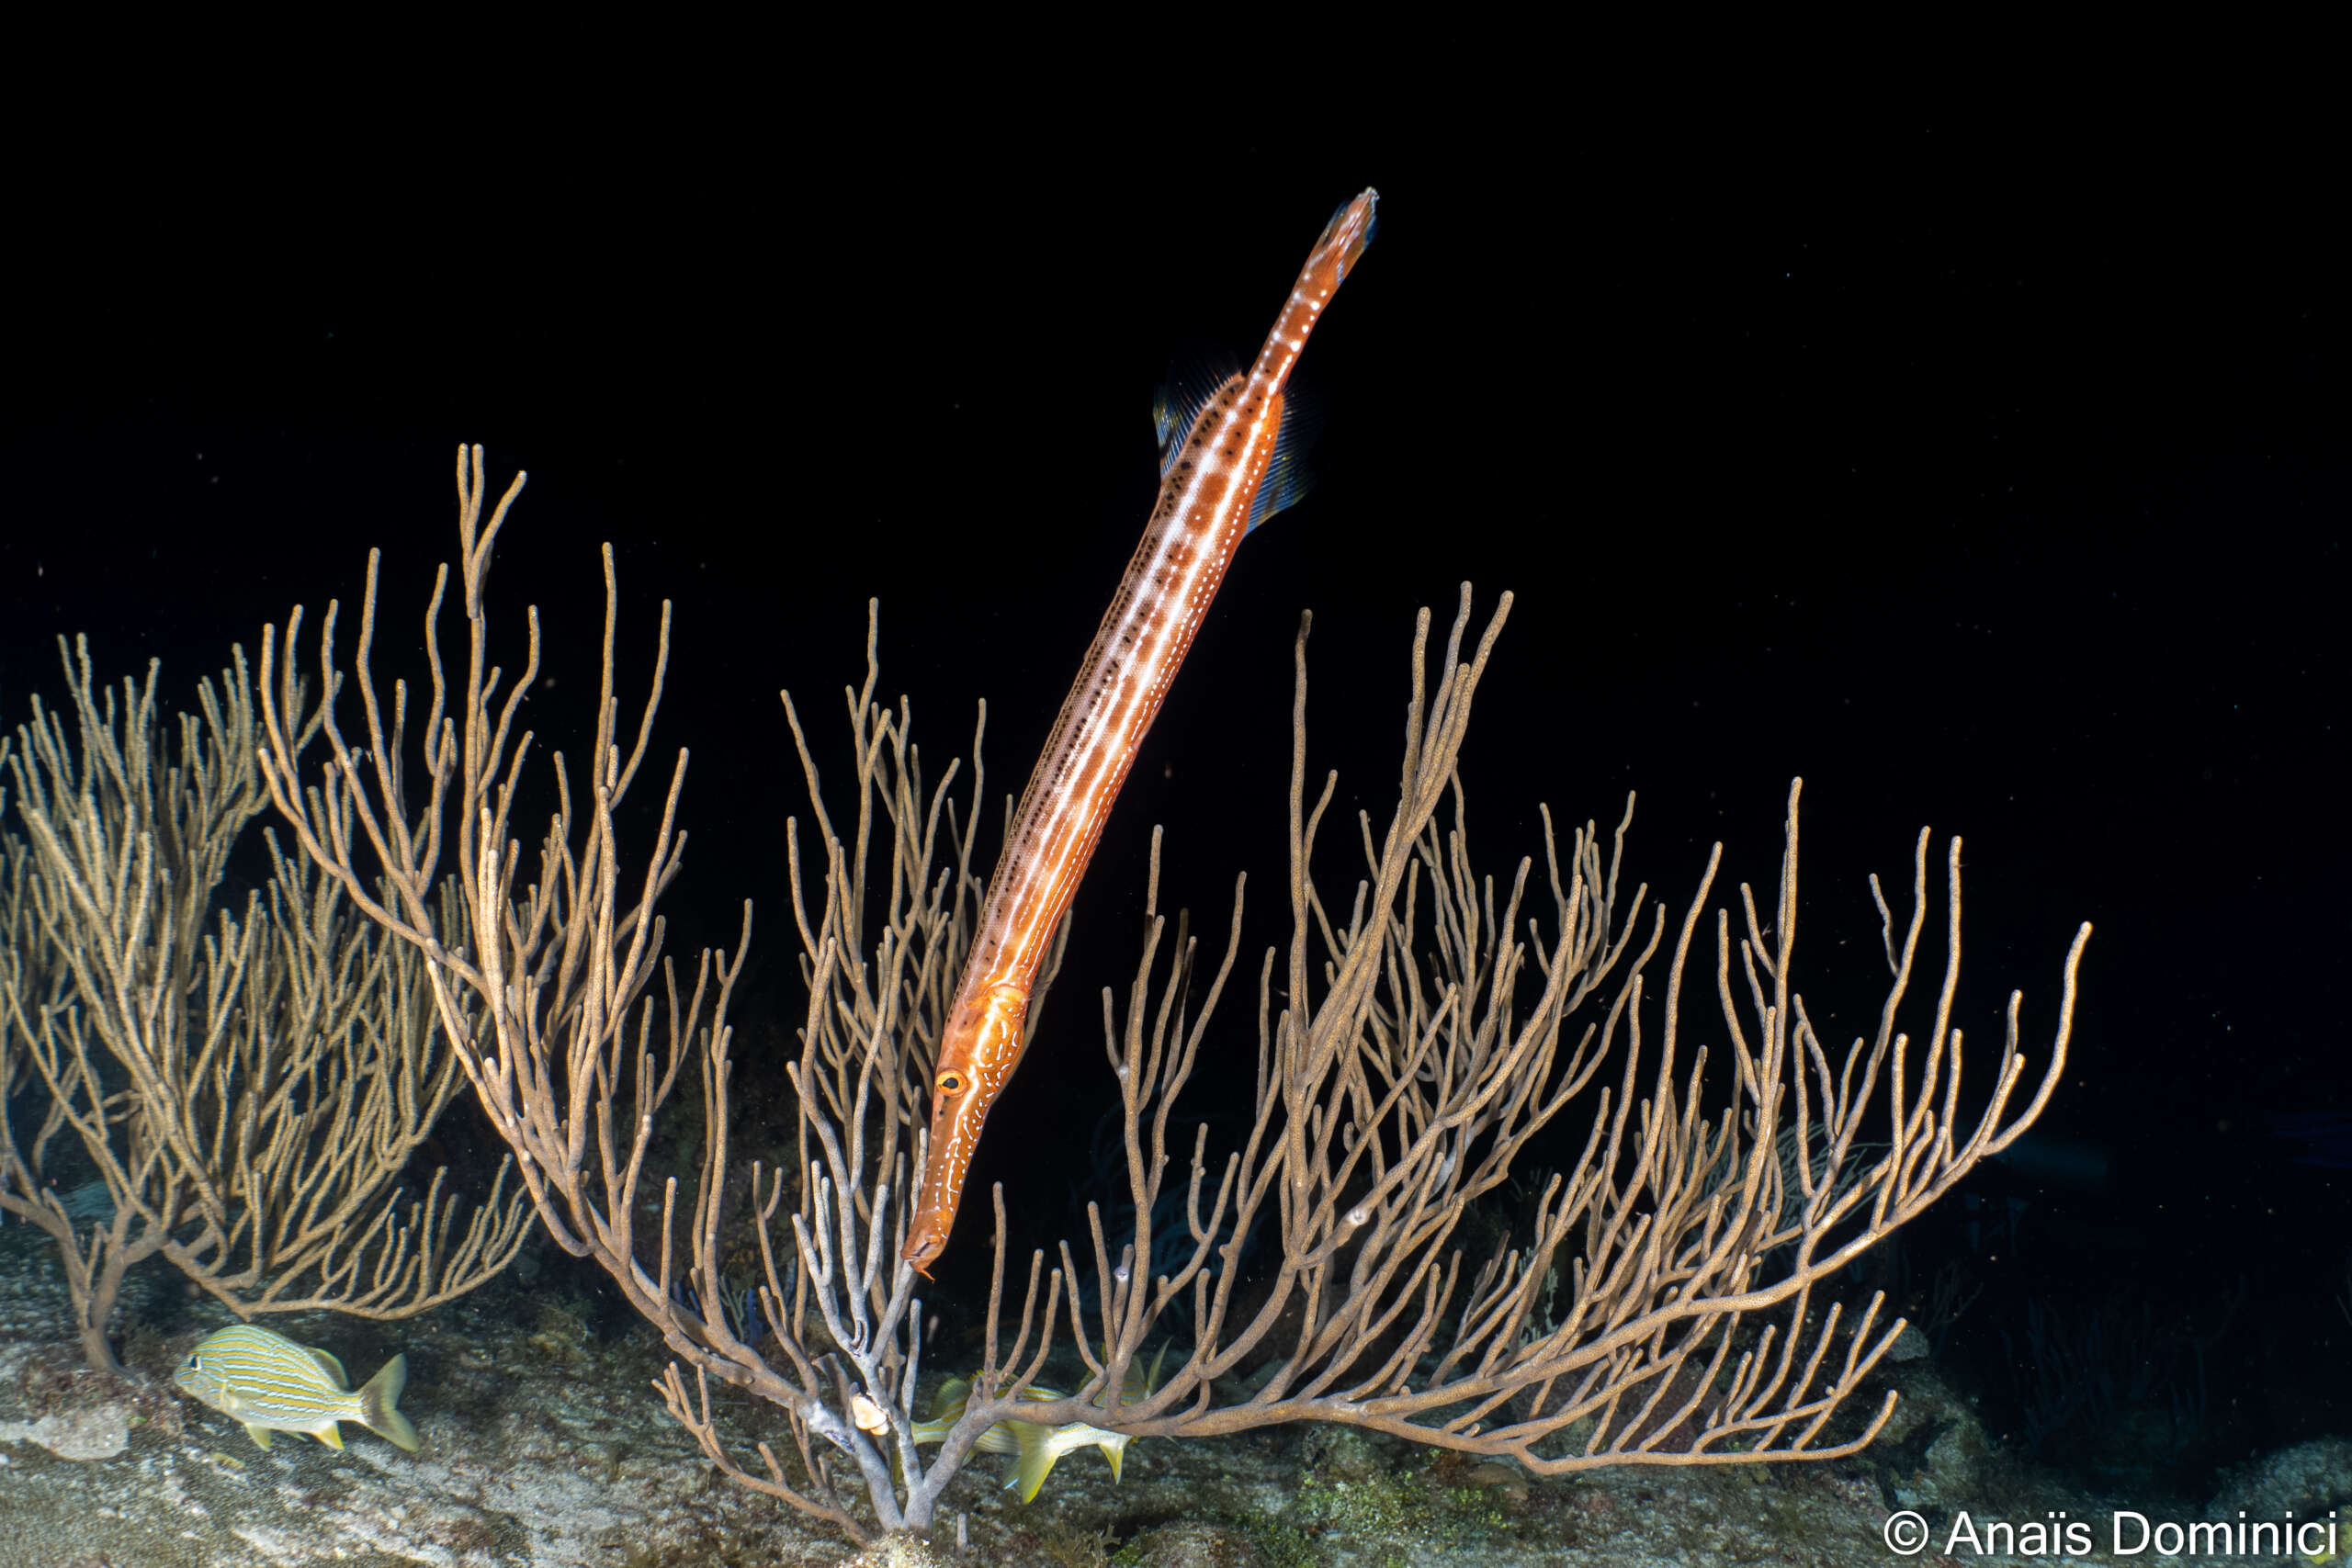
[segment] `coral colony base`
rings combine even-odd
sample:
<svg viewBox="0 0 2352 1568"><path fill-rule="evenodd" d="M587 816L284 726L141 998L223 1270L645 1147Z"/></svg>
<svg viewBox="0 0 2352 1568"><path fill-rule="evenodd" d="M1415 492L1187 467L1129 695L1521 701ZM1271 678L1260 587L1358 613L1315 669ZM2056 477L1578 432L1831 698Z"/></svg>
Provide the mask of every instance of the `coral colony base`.
<svg viewBox="0 0 2352 1568"><path fill-rule="evenodd" d="M44 1236L11 1224L0 1240L0 1568L291 1568L334 1563L343 1568L786 1568L843 1563L1005 1568L1601 1568L1788 1562L1884 1568L1886 1523L1908 1509L1931 1525L1934 1546L1917 1560L2163 1562L2164 1525L2231 1530L2229 1552L2193 1550L2187 1561L2288 1562L2262 1538L2235 1551L2238 1522L2312 1525L2352 1494L2352 1443L2313 1442L2248 1464L2213 1495L2170 1497L2071 1486L2003 1445L1974 1403L1951 1392L1930 1357L1883 1362L1878 1382L1900 1393L1894 1416L1869 1450L1826 1464L1610 1469L1545 1480L1507 1461L1474 1460L1346 1427L1299 1425L1208 1439L1134 1442L1119 1481L1091 1448L1066 1456L1033 1505L1004 1487L994 1458L968 1466L952 1494L967 1547L956 1552L956 1524L859 1551L825 1524L713 1477L694 1439L642 1393L666 1359L654 1337L622 1321L599 1329L592 1293L556 1284L558 1262L529 1248L514 1271L468 1297L389 1328L319 1314L289 1319L295 1340L330 1345L346 1363L404 1348L413 1372L402 1404L417 1423L417 1453L355 1435L341 1454L306 1439L257 1450L234 1421L168 1392L170 1371L227 1314L153 1269L132 1274L124 1292L126 1382L90 1371L81 1357L62 1274ZM2094 1549L2036 1551L2030 1528L2089 1529ZM2145 1550L2114 1553L2115 1518L2136 1543L2135 1513L2150 1520ZM755 1406L729 1405L748 1426Z"/></svg>

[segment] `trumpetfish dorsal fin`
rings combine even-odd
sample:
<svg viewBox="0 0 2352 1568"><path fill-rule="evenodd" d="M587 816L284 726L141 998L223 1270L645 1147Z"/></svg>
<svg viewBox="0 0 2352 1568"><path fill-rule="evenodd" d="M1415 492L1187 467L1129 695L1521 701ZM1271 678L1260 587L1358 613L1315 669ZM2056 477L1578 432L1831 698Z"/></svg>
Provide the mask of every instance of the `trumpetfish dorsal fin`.
<svg viewBox="0 0 2352 1568"><path fill-rule="evenodd" d="M1204 443L1211 433L1203 428L1204 417L1238 402L1248 379L1229 355L1214 348L1188 348L1173 357L1167 380L1156 390L1152 413L1159 449L1159 475L1165 482L1197 439ZM1322 427L1321 407L1311 388L1293 378L1282 390L1277 429L1245 524L1244 536L1305 498L1314 478L1305 457Z"/></svg>
<svg viewBox="0 0 2352 1568"><path fill-rule="evenodd" d="M1242 378L1242 368L1235 355L1224 348L1197 343L1185 344L1172 355L1166 380L1156 389L1152 412L1159 455L1159 474L1164 480L1195 432L1203 414L1219 395Z"/></svg>

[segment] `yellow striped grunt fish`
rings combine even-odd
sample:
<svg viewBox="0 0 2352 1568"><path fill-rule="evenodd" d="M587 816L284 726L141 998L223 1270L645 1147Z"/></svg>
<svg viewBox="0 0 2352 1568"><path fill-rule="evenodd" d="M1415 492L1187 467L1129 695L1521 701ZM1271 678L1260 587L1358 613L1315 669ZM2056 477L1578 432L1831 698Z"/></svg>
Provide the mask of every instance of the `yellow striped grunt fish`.
<svg viewBox="0 0 2352 1568"><path fill-rule="evenodd" d="M989 1427L974 1443L975 1452L1019 1455L1004 1483L1006 1489L1018 1488L1022 1503L1033 1502L1060 1456L1090 1445L1098 1448L1111 1467L1115 1483L1122 1479L1124 1450L1132 1437L1075 1421L1048 1428L1035 1423L1003 1421ZM939 1444L966 1412L970 1392L968 1380L950 1379L935 1393L931 1419L912 1424L917 1444ZM1166 1346L1162 1345L1148 1371L1131 1363L1122 1399L1136 1401L1152 1391ZM1059 1393L1033 1385L1023 1393L1023 1399L1043 1403L1065 1397Z"/></svg>
<svg viewBox="0 0 2352 1568"><path fill-rule="evenodd" d="M408 1375L404 1355L396 1355L360 1389L351 1390L340 1361L326 1350L302 1347L270 1329L238 1324L217 1331L198 1344L175 1373L173 1382L188 1395L242 1423L250 1438L264 1450L271 1449L271 1430L304 1433L338 1450L344 1448L338 1423L355 1421L412 1453L420 1446L414 1427L396 1406Z"/></svg>

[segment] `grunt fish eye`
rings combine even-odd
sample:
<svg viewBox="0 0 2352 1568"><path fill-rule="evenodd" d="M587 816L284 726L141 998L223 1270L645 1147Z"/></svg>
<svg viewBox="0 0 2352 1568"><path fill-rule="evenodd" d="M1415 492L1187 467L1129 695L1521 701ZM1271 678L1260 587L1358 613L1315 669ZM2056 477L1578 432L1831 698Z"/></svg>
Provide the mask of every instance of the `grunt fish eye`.
<svg viewBox="0 0 2352 1568"><path fill-rule="evenodd" d="M940 1075L937 1081L937 1087L941 1092L952 1094L961 1091L963 1081L960 1075L951 1071Z"/></svg>

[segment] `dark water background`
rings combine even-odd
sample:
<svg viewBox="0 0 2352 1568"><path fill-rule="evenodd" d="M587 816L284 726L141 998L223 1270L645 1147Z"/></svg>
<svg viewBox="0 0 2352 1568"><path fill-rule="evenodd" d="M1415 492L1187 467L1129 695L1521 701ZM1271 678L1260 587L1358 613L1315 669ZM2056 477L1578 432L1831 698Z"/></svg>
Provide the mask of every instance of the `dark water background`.
<svg viewBox="0 0 2352 1568"><path fill-rule="evenodd" d="M461 439L532 477L492 582L506 630L539 604L549 652L530 722L577 753L593 694L603 540L618 552L627 694L641 692L659 601L680 615L658 742L691 746L688 871L667 903L681 950L731 938L742 898L762 911L746 1031L778 1049L797 1010L783 828L801 792L775 690L790 685L840 768L838 689L859 675L865 599L881 597L885 690L909 692L935 761L961 747L986 696L991 789L1018 788L1133 543L1155 486L1149 400L1172 347L1203 337L1250 354L1324 217L1366 182L1383 191L1380 239L1326 320L1305 367L1329 412L1313 497L1247 542L1136 767L1080 901L1072 964L992 1124L975 1180L1007 1182L1042 1241L1057 1233L1108 1093L1094 994L1131 970L1150 825L1171 835L1164 901L1218 925L1235 871L1252 873L1251 950L1277 937L1293 629L1314 609L1313 769L1341 768L1340 801L1387 810L1412 610L1517 592L1465 759L1478 850L1498 874L1537 845L1534 806L1611 822L1636 788L1633 871L1682 898L1718 837L1733 878L1770 879L1788 778L1806 776L1809 990L1864 1008L1881 975L1864 874L1904 874L1919 824L1967 836L1971 1034L1987 1063L2006 989L2022 986L2037 1055L2074 924L2095 920L2073 1068L2041 1130L2073 1169L1987 1168L1862 1280L1921 1301L1945 1269L1983 1291L1942 1347L1947 1372L2051 1463L2142 1464L2191 1487L2215 1465L2352 1424L2346 1181L2270 1119L2352 1111L2344 1046L2347 330L2338 186L2301 124L2130 123L2071 135L1893 111L1831 127L1600 122L1334 136L1178 182L1062 138L969 129L917 154L811 145L755 126L703 158L627 139L484 164L458 184L392 156L322 178L296 155L160 164L101 228L53 231L38 246L0 383L0 705L59 693L52 638L87 631L101 671L161 659L175 700L295 603L356 602L368 547L385 548L386 658L416 673L415 615L450 547L450 455ZM2033 1392L2066 1348L2104 1360L2109 1398L2054 1411ZM1194 1103L1215 1113L1247 1074L1246 1009L1234 1009ZM973 1292L984 1254L968 1226L942 1293Z"/></svg>

